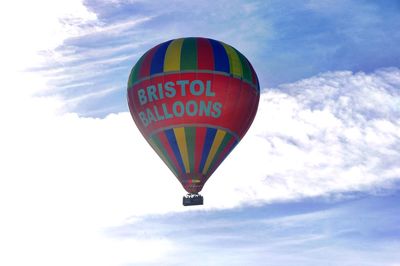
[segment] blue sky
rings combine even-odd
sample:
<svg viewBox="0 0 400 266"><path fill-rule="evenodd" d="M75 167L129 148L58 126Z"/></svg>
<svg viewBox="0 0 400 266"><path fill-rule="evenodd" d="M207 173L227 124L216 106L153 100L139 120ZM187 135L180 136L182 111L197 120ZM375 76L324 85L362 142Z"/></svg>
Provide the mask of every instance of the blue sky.
<svg viewBox="0 0 400 266"><path fill-rule="evenodd" d="M201 265L400 265L400 118L400 2L396 0L378 1L346 0L262 1L145 1L141 0L119 1L60 1L40 0L33 2L20 0L0 4L0 29L3 41L0 53L3 88L0 92L0 117L3 125L0 137L0 209L2 216L0 223L0 265L180 265L189 262ZM131 119L126 102L126 83L131 68L143 53L160 42L183 36L205 36L226 42L239 50L252 62L260 80L262 90L258 114L247 135L207 183L203 191L205 206L190 208L180 206L184 190L143 139Z"/></svg>
<svg viewBox="0 0 400 266"><path fill-rule="evenodd" d="M86 1L85 6L97 15L97 23L102 29L97 31L90 31L82 36L68 39L56 49L63 58L47 66L52 69L57 68L62 72L75 78L57 80L54 86L76 86L65 91L66 98L83 94L125 85L126 74L142 53L162 41L182 36L207 36L227 42L245 53L260 74L261 84L267 88L309 77L325 71L343 70L371 72L378 68L395 66L400 59L400 52L396 49L400 38L397 29L400 25L399 13L400 7L398 1L386 1L384 5L376 1L221 1L211 4L207 0L196 3L161 1L148 2L144 1ZM94 101L84 101L77 106L77 111L83 115L96 116L103 116L110 112L126 111L126 107L120 104L126 95L117 89ZM168 4L168 9L162 8Z"/></svg>

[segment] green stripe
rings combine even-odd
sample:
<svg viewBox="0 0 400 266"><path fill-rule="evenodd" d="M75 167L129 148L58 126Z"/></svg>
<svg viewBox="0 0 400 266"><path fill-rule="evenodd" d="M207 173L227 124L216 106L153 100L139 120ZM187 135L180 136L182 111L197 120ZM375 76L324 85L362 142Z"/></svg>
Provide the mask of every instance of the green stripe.
<svg viewBox="0 0 400 266"><path fill-rule="evenodd" d="M185 131L187 147L189 158L189 160L190 172L194 173L194 164L195 166L194 157L195 150L196 134L196 128L194 127L185 127Z"/></svg>
<svg viewBox="0 0 400 266"><path fill-rule="evenodd" d="M145 53L139 60L132 69L128 80L128 90L132 88L133 85L138 79L140 69L145 57L145 55L148 53Z"/></svg>
<svg viewBox="0 0 400 266"><path fill-rule="evenodd" d="M239 56L241 62L242 68L243 78L248 81L252 83L252 75L251 70L249 64L249 63L245 57L238 51L235 49L237 53Z"/></svg>
<svg viewBox="0 0 400 266"><path fill-rule="evenodd" d="M226 134L219 147L213 159L212 163L211 163L208 171L212 170L213 169L216 162L218 160L221 153L233 136L228 133L227 131ZM208 172L207 175L209 174Z"/></svg>
<svg viewBox="0 0 400 266"><path fill-rule="evenodd" d="M178 172L174 165L170 159L168 154L158 137L155 135L151 137L151 139L163 154L165 159L168 161L164 161L172 172L178 177Z"/></svg>
<svg viewBox="0 0 400 266"><path fill-rule="evenodd" d="M196 39L194 38L188 38L184 39L183 44L181 50L181 59L180 64L181 70L193 70L197 69L197 52Z"/></svg>

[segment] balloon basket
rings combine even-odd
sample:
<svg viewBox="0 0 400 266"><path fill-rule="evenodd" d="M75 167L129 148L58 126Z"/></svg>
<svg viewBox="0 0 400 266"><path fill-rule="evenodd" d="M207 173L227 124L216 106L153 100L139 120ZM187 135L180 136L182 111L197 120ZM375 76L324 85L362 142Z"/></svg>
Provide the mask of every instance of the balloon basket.
<svg viewBox="0 0 400 266"><path fill-rule="evenodd" d="M203 196L199 195L201 194L196 194L188 193L187 195L183 197L183 205L186 206L203 205Z"/></svg>

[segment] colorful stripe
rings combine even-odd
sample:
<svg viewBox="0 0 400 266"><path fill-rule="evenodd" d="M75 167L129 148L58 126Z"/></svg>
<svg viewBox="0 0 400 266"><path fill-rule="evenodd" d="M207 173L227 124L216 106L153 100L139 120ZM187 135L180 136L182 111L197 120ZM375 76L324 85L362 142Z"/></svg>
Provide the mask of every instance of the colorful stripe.
<svg viewBox="0 0 400 266"><path fill-rule="evenodd" d="M200 165L198 170L199 172L203 172L208 156L209 153L217 131L217 129L213 128L207 128L205 140L203 148L203 150Z"/></svg>
<svg viewBox="0 0 400 266"><path fill-rule="evenodd" d="M181 70L190 70L197 69L197 50L196 39L194 38L186 38L183 43L181 51L181 56L180 60Z"/></svg>
<svg viewBox="0 0 400 266"><path fill-rule="evenodd" d="M228 56L230 64L230 73L234 75L239 77L243 77L242 66L241 62L238 55L234 49L230 46L226 44L223 44L224 47Z"/></svg>
<svg viewBox="0 0 400 266"><path fill-rule="evenodd" d="M197 38L197 64L198 69L205 70L214 70L214 64L213 49L210 43L207 39L203 38Z"/></svg>
<svg viewBox="0 0 400 266"><path fill-rule="evenodd" d="M179 167L180 168L182 173L185 172L186 172L185 169L182 158L176 138L173 129L169 129L165 131L164 132L168 140L168 142L173 152L174 157L175 157Z"/></svg>
<svg viewBox="0 0 400 266"><path fill-rule="evenodd" d="M213 169L216 164L216 163L221 157L221 155L223 151L226 147L229 142L233 139L234 139L232 135L226 133L223 139L218 147L218 148L211 163L209 168L208 168L206 173L207 175L210 171L210 169ZM221 159L223 160L225 157Z"/></svg>
<svg viewBox="0 0 400 266"><path fill-rule="evenodd" d="M204 144L206 139L207 128L205 127L199 127L194 130L196 130L196 134L195 147L196 147L194 156L195 158L194 172L200 172L200 167L202 159L203 151Z"/></svg>
<svg viewBox="0 0 400 266"><path fill-rule="evenodd" d="M233 137L231 137L225 145L225 143L221 144L221 153L217 152L217 155L215 156L215 160L212 164L209 171L207 172L207 176L213 175L212 174L235 147L238 143L238 141Z"/></svg>
<svg viewBox="0 0 400 266"><path fill-rule="evenodd" d="M161 143L158 137L157 136L153 136L149 141L149 142L152 147L161 158L171 171L177 176L178 176L178 172L173 164L169 158L166 150Z"/></svg>
<svg viewBox="0 0 400 266"><path fill-rule="evenodd" d="M181 157L184 165L185 171L187 173L191 172L190 171L189 160L189 156L187 146L185 133L185 129L182 127L178 127L180 128L175 128L173 129L178 146Z"/></svg>
<svg viewBox="0 0 400 266"><path fill-rule="evenodd" d="M208 177L231 151L238 141L232 134L224 130L208 127L200 127L190 126L188 127L179 127L163 131L155 134L150 137L149 142L167 165L178 178L191 178L186 182L194 183L205 182Z"/></svg>
<svg viewBox="0 0 400 266"><path fill-rule="evenodd" d="M195 158L196 132L196 128L192 127L186 127L185 129L185 133L186 139L187 149L189 160L189 164L190 172L192 172L194 171L195 163Z"/></svg>
<svg viewBox="0 0 400 266"><path fill-rule="evenodd" d="M248 61L247 60L240 52L236 50L237 53L239 57L241 63L242 69L243 78L247 81L251 83L252 81L252 71Z"/></svg>
<svg viewBox="0 0 400 266"><path fill-rule="evenodd" d="M153 59L151 65L150 75L152 75L163 72L164 68L164 60L166 51L171 41L167 41L159 46L153 57Z"/></svg>
<svg viewBox="0 0 400 266"><path fill-rule="evenodd" d="M214 65L215 71L225 72L226 73L230 73L230 67L229 58L224 47L223 48L223 44L219 42L214 40L210 40L211 46L212 44L214 59Z"/></svg>
<svg viewBox="0 0 400 266"><path fill-rule="evenodd" d="M224 137L226 133L225 131L221 130L218 129L215 136L212 146L211 146L209 154L208 154L206 162L202 171L202 173L205 175L207 173L217 151L221 144Z"/></svg>
<svg viewBox="0 0 400 266"><path fill-rule="evenodd" d="M164 149L166 153L166 157L170 160L173 167L177 173L177 175L175 176L179 177L183 172L179 166L178 160L177 160L174 152L170 145L166 135L165 132L159 132L156 136L155 140L159 140L159 144L160 148Z"/></svg>
<svg viewBox="0 0 400 266"><path fill-rule="evenodd" d="M161 45L158 45L150 50L146 53L142 63L141 64L140 68L138 71L138 78L141 79L146 77L149 76L152 62L153 60L154 54L155 54L157 50ZM132 83L134 83L133 81Z"/></svg>
<svg viewBox="0 0 400 266"><path fill-rule="evenodd" d="M249 66L251 70L252 79L252 83L255 84L257 84L258 88L258 91L260 91L259 84L258 76L257 76L255 71L253 67L249 61L248 62Z"/></svg>
<svg viewBox="0 0 400 266"><path fill-rule="evenodd" d="M173 71L179 71L180 69L180 64L181 50L183 42L184 39L177 39L173 41L172 41L168 47L165 54L164 68L164 72Z"/></svg>
<svg viewBox="0 0 400 266"><path fill-rule="evenodd" d="M136 64L135 67L132 68L128 81L128 90L133 87L133 82L134 82L139 79L139 71L141 68L142 63L144 60L146 54L144 54L139 60Z"/></svg>
<svg viewBox="0 0 400 266"><path fill-rule="evenodd" d="M183 71L192 71L196 72L203 71L208 71L222 73L244 80L250 83L259 91L259 85L257 76L253 68L250 63L241 53L231 46L215 40L204 38L192 38L182 38L168 41L158 45L150 50L143 56L139 60L131 71L128 83L128 89L132 88L133 84L141 80L157 74L163 73Z"/></svg>

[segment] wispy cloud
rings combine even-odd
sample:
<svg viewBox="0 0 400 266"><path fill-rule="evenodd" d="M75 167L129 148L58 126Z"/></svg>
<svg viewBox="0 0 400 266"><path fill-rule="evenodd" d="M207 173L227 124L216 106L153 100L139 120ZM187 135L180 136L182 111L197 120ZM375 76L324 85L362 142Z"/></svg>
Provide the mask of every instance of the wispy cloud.
<svg viewBox="0 0 400 266"><path fill-rule="evenodd" d="M227 211L195 212L157 216L147 216L142 220L112 228L107 231L108 236L115 239L166 238L176 244L176 250L168 254L168 260L161 259L166 265L172 265L193 259L200 253L199 263L210 265L223 265L227 264L240 265L258 265L262 262L268 265L319 265L330 262L334 265L391 265L400 258L395 249L400 246L396 239L400 236L396 232L398 228L395 224L399 222L399 218L396 214L398 207L395 203L398 197L392 196L373 198L368 196L357 200L330 202L318 199L287 203L283 203L266 206ZM174 259L173 254L182 254ZM181 246L177 243L186 243Z"/></svg>
<svg viewBox="0 0 400 266"><path fill-rule="evenodd" d="M127 31L131 30L141 23L149 21L149 20L153 17L150 16L146 17L142 17L135 19L131 19L124 21L120 21L116 23L112 24L101 23L100 25L96 25L91 29L81 34L80 37L91 34L106 34L115 36L119 36L121 33L125 33Z"/></svg>
<svg viewBox="0 0 400 266"><path fill-rule="evenodd" d="M400 144L399 98L399 85L396 80L400 73L398 69L385 69L369 75L364 73L338 72L327 73L291 84L284 85L276 89L267 90L262 94L258 114L252 127L246 137L216 173L218 177L209 181L214 201L229 206L233 202L216 197L219 191L231 191L227 198L241 199L242 203L260 200L286 199L321 195L333 192L367 190L373 191L390 187L390 183L400 179L400 154L397 148ZM238 167L238 161L247 167Z"/></svg>
<svg viewBox="0 0 400 266"><path fill-rule="evenodd" d="M116 91L120 89L120 87L113 87L105 89L96 91L97 92L92 92L73 98L71 98L64 102L67 104L77 104L82 101L85 100L92 99L98 97L104 97L104 96Z"/></svg>

